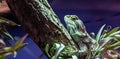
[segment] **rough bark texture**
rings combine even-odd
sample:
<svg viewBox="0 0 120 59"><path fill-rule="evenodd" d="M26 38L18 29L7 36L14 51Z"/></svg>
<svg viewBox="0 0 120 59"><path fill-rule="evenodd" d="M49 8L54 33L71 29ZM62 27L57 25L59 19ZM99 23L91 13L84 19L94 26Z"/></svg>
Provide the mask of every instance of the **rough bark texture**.
<svg viewBox="0 0 120 59"><path fill-rule="evenodd" d="M59 42L59 43L61 42L65 44L65 45L74 44L72 43L73 42L69 43L71 39L70 35L68 33L59 20L59 19L53 11L46 0L6 0L9 6L13 13L15 13L15 14L18 18L18 19L21 23L26 32L30 33L29 34L40 48L44 51L45 46L47 43L51 45L52 44L55 42Z"/></svg>

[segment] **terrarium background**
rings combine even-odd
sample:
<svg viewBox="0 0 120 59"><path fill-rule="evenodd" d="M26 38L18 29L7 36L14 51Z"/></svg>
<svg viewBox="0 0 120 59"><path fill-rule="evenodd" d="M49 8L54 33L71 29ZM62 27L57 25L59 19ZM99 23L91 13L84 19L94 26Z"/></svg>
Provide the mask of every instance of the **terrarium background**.
<svg viewBox="0 0 120 59"><path fill-rule="evenodd" d="M120 0L48 0L51 6L60 19L63 24L65 25L64 21L63 19L65 15L72 14L78 15L79 17L84 23L88 32L91 33L89 32L93 32L97 33L97 32L103 24L111 25L112 27L116 27L120 26L120 21L119 23L120 17ZM18 52L17 57L13 59L15 59L38 59L39 55L42 53L35 43L30 39L32 38L28 38L24 41L30 43L23 49L19 51ZM16 40L18 39L25 34L25 33L21 27L11 27L13 28L9 28L9 31L13 36ZM11 16L7 16L8 18L12 19L15 17ZM12 59L14 58L11 56L6 57L9 59ZM18 22L15 19L13 20L16 22ZM46 59L45 55L43 58L44 59ZM11 42L12 45L15 42Z"/></svg>

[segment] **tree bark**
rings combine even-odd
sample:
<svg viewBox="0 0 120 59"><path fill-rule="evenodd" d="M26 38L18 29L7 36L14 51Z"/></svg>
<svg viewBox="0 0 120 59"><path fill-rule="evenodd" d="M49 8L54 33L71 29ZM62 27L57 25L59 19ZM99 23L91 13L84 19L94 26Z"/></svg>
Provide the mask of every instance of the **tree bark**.
<svg viewBox="0 0 120 59"><path fill-rule="evenodd" d="M29 33L30 37L32 37L32 38L39 47L44 51L45 45L47 44L51 45L56 42L65 44L66 45L74 45L74 43L70 40L72 40L70 36L67 31L61 23L58 17L57 16L53 11L49 4L48 4L47 0L6 0L8 4L8 5L13 13L18 17L18 19L21 23L21 24L27 33Z"/></svg>

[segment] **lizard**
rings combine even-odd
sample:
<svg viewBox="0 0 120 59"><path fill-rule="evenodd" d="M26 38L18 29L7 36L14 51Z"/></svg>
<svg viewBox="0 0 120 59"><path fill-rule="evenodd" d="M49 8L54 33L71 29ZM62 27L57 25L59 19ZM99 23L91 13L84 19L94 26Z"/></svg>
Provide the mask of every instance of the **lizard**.
<svg viewBox="0 0 120 59"><path fill-rule="evenodd" d="M86 31L85 27L82 21L75 15L66 15L64 18L66 25L68 31L70 35L71 35L75 42L79 43L81 40L79 39L88 35ZM86 42L88 42L87 40Z"/></svg>
<svg viewBox="0 0 120 59"><path fill-rule="evenodd" d="M89 49L90 47L90 43L93 43L94 41L89 35L87 32L85 27L83 23L78 17L79 16L73 15L65 15L64 20L66 24L66 27L69 33L73 39L73 40L75 43L76 44L77 44L80 50L80 52L84 52L83 53Z"/></svg>

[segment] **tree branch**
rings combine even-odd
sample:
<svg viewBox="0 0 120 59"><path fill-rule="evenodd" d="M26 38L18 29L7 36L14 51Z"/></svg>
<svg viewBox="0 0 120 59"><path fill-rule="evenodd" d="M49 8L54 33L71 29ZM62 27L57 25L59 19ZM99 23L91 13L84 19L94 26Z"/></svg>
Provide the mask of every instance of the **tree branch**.
<svg viewBox="0 0 120 59"><path fill-rule="evenodd" d="M6 0L12 12L16 14L15 15L19 18L18 19L21 23L26 32L28 32L33 39L40 48L44 51L45 45L47 44L51 45L56 42L65 44L66 45L74 45L74 43L73 43L71 38L67 31L61 23L59 19L56 14L55 14L50 6L47 1L48 0Z"/></svg>

